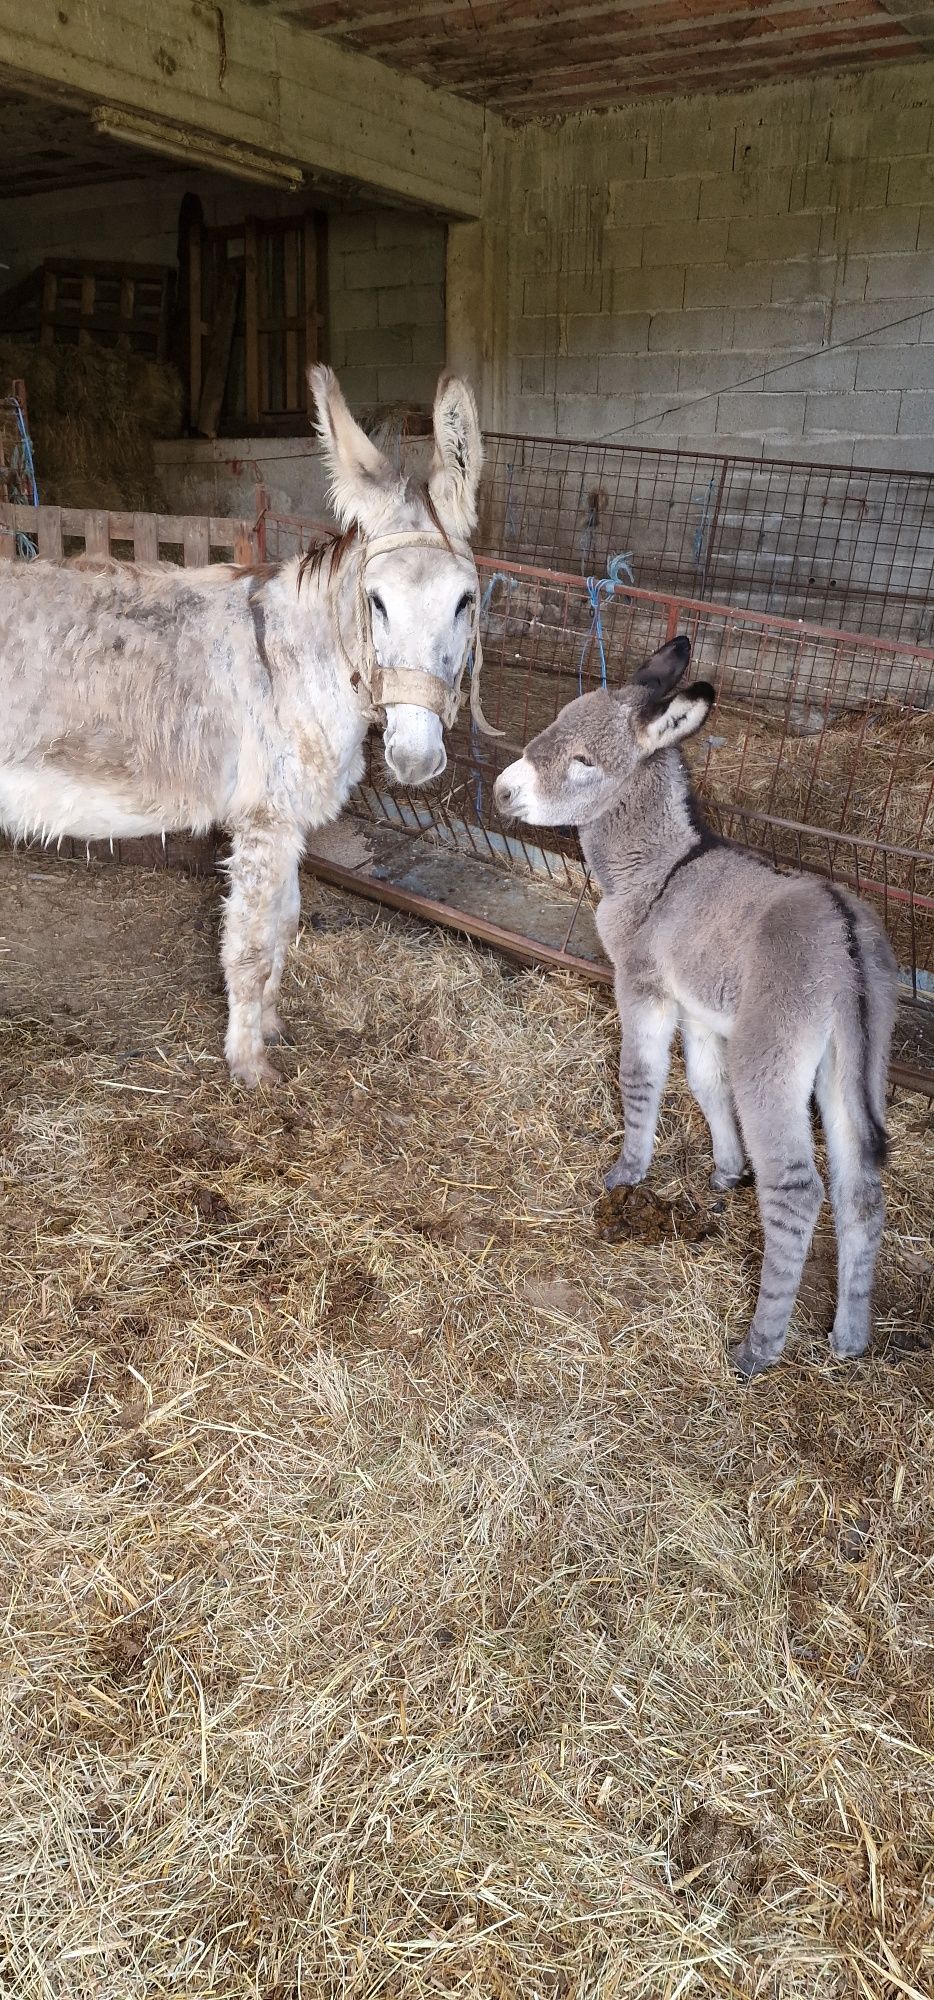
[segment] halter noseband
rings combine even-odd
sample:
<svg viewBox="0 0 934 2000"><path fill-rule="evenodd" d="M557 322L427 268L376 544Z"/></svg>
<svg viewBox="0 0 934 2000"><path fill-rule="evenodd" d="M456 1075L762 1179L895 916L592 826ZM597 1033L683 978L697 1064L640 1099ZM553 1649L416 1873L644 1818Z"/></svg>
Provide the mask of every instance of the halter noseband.
<svg viewBox="0 0 934 2000"><path fill-rule="evenodd" d="M371 608L365 585L366 568L373 558L405 548L440 548L474 563L469 544L414 530L361 539L354 596L355 658L349 652L343 636L338 605L334 603L334 621L340 648L351 671L351 682L367 720L378 720L388 706L409 705L421 707L439 716L444 728L452 728L463 704L463 681L471 654L473 661L470 679L470 712L477 729L494 738L505 733L490 726L483 713L479 689L482 655L479 625L479 597L475 598L471 630L454 684L449 688L437 677L410 666L383 668L378 662L373 634Z"/></svg>

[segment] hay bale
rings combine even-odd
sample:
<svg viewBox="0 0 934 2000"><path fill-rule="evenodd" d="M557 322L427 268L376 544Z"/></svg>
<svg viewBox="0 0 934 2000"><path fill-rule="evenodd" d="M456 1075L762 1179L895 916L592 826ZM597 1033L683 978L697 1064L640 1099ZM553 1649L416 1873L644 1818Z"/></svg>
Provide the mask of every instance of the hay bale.
<svg viewBox="0 0 934 2000"><path fill-rule="evenodd" d="M44 503L105 509L162 510L166 504L155 475L152 446L155 439L179 435L182 417L182 385L174 367L133 353L94 345L46 347L0 338L0 383L20 375L26 382L30 424L40 497Z"/></svg>

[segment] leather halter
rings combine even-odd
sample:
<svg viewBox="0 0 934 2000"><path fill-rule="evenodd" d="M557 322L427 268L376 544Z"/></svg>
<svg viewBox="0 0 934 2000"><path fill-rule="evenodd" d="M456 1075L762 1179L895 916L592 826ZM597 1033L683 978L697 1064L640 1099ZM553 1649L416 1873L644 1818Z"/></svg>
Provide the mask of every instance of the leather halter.
<svg viewBox="0 0 934 2000"><path fill-rule="evenodd" d="M446 729L454 726L463 703L463 682L471 655L470 712L477 729L494 738L505 733L492 727L484 716L480 700L481 644L479 626L479 596L475 597L471 629L453 686L449 687L437 677L410 666L383 668L379 663L373 634L371 605L366 590L366 568L373 558L409 547L441 549L474 563L469 544L414 530L362 538L358 553L353 612L355 628L351 652L344 640L337 601L333 606L336 633L360 706L369 721L379 720L388 706L407 705L421 707L437 715ZM336 600L339 572L332 586Z"/></svg>

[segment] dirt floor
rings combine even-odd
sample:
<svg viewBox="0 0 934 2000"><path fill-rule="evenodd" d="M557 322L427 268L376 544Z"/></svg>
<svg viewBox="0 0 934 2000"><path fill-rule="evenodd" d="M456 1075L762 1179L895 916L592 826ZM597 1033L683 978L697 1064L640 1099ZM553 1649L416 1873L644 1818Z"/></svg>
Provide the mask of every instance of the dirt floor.
<svg viewBox="0 0 934 2000"><path fill-rule="evenodd" d="M615 1211L596 1199L617 1140L612 1011L602 993L507 963L309 884L285 996L295 1047L282 1052L283 1089L249 1099L226 1084L213 882L1 855L3 1292L0 1392L0 1769L0 1990L6 1996L292 2000L418 1995L443 2000L681 2000L681 1995L890 2000L934 1991L934 1273L927 1104L897 1098L874 1358L845 1370L829 1362L833 1237L823 1221L784 1367L745 1389L724 1358L750 1314L759 1242L752 1196L710 1197L704 1128L675 1082L647 1199Z"/></svg>

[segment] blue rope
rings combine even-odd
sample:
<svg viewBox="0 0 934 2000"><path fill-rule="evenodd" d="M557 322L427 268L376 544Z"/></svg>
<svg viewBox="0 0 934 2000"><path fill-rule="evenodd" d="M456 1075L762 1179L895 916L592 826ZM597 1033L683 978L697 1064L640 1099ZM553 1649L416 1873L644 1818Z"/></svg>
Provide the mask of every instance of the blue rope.
<svg viewBox="0 0 934 2000"><path fill-rule="evenodd" d="M606 576L599 578L587 577L586 584L592 615L592 624L583 644L578 667L579 694L583 694L583 674L585 661L592 642L596 639L600 660L601 684L605 689L608 679L602 620L603 607L612 600L623 579L631 584L635 583L631 552L610 558Z"/></svg>
<svg viewBox="0 0 934 2000"><path fill-rule="evenodd" d="M11 483L11 498L17 500L22 494L26 505L39 506L39 494L31 440L29 436L22 408L17 398L10 396L9 401L13 409L19 433L19 440L11 456L11 473L16 475L16 494ZM16 548L21 559L28 560L36 559L37 548L25 533L18 532L16 536ZM25 483L21 476L25 471Z"/></svg>

